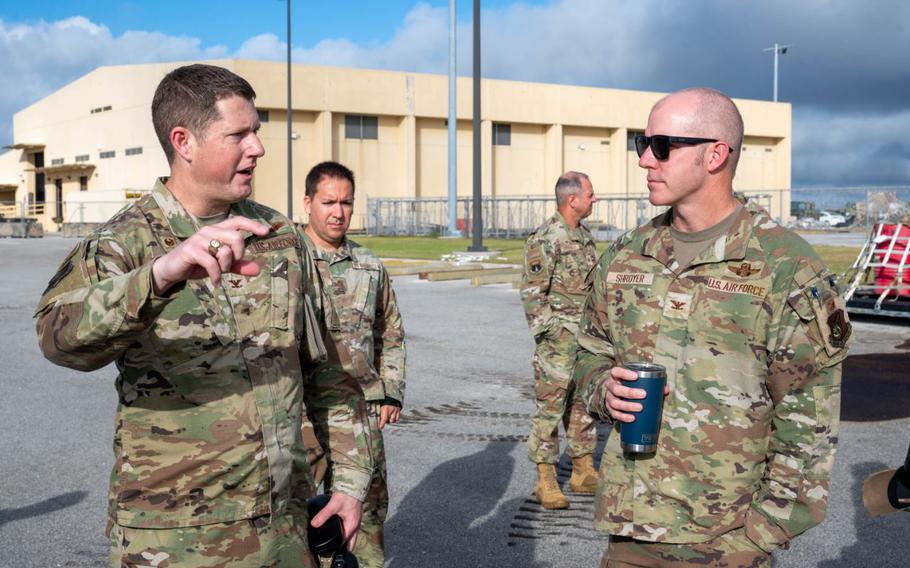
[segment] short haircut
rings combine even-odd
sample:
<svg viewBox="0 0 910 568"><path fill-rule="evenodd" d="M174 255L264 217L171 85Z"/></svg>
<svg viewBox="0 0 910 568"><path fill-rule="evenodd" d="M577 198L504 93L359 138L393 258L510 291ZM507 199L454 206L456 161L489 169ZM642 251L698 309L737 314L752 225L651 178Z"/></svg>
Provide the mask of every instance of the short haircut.
<svg viewBox="0 0 910 568"><path fill-rule="evenodd" d="M175 152L170 140L170 133L177 126L188 128L195 136L203 137L209 124L221 118L216 103L220 100L234 96L239 96L252 102L256 95L251 85L243 78L225 68L202 64L193 64L174 69L163 78L156 89L152 103L152 118L155 131L169 163L173 163Z"/></svg>
<svg viewBox="0 0 910 568"><path fill-rule="evenodd" d="M566 203L569 197L573 195L577 195L583 189L582 182L586 181L590 182L589 176L581 172L569 171L560 176L557 181L555 188L555 193L557 202L557 206L561 206Z"/></svg>
<svg viewBox="0 0 910 568"><path fill-rule="evenodd" d="M305 182L305 194L307 197L314 198L317 190L317 186L324 177L339 179L344 179L350 182L353 191L355 188L354 174L349 168L337 162L331 161L325 161L316 165L308 172Z"/></svg>
<svg viewBox="0 0 910 568"><path fill-rule="evenodd" d="M718 90L706 87L695 87L681 90L666 97L656 104L655 108L668 98L680 94L692 95L696 97L697 103L692 117L693 131L692 136L716 138L727 143L732 150L728 159L729 166L734 174L741 154L744 134L744 126L742 117L736 105L729 96Z"/></svg>

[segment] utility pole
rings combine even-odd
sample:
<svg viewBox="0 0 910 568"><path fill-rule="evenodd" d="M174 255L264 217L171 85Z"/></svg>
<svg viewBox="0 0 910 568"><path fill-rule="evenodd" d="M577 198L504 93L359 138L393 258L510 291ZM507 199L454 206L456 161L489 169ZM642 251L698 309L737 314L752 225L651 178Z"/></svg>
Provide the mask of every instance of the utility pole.
<svg viewBox="0 0 910 568"><path fill-rule="evenodd" d="M448 78L449 96L448 123L448 236L458 236L457 221L457 86L456 61L456 0L449 0L449 74Z"/></svg>
<svg viewBox="0 0 910 568"><path fill-rule="evenodd" d="M293 223L293 193L292 160L292 109L291 86L291 0L287 0L287 216Z"/></svg>
<svg viewBox="0 0 910 568"><path fill-rule="evenodd" d="M482 236L483 224L482 220L481 163L481 79L480 54L481 50L480 31L480 0L474 0L473 9L473 244L467 249L471 252L484 252L488 249L482 245Z"/></svg>
<svg viewBox="0 0 910 568"><path fill-rule="evenodd" d="M773 101L778 103L778 79L779 55L787 54L788 49L793 45L780 45L776 42L773 47L765 48L763 51L767 52L772 50L774 54L773 63Z"/></svg>

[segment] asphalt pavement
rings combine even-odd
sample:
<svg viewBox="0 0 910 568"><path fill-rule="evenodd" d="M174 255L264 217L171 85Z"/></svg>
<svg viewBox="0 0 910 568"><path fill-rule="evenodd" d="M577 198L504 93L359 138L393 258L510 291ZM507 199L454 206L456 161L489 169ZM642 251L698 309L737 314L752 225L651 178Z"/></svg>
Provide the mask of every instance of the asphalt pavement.
<svg viewBox="0 0 910 568"><path fill-rule="evenodd" d="M504 284L473 289L466 281L429 283L410 276L394 280L408 337L408 383L403 421L387 430L391 503L387 528L388 567L596 567L607 540L592 528L593 498L569 493L571 509L554 512L542 510L532 497L535 471L523 447L534 402L530 361L533 348L516 291ZM113 367L87 374L56 367L43 359L36 345L32 311L51 274L76 240L51 237L33 240L0 239L0 433L0 567L75 567L104 565L108 548L103 533L116 400ZM890 420L869 420L864 408L876 401L869 393L880 381L878 364L888 360L890 381L910 378L910 325L891 321L856 321L855 362L843 379L865 398L845 397L844 406L856 419L843 422L826 522L795 540L789 550L774 553L777 567L904 567L910 557L910 514L870 519L862 508L860 493L863 477L877 470L897 466L904 458L910 438L910 405L889 411ZM559 476L567 486L567 458L563 456ZM887 390L889 398L905 396L910 388Z"/></svg>

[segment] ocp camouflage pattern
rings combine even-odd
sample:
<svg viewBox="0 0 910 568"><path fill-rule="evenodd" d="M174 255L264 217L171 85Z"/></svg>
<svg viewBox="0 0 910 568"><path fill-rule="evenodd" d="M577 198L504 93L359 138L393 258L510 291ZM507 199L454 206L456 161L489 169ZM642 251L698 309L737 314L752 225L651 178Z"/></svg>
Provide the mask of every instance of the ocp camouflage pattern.
<svg viewBox="0 0 910 568"><path fill-rule="evenodd" d="M602 387L611 367L638 360L665 365L671 394L666 398L656 454L637 457L621 453L618 434L610 436L602 458L595 525L604 532L648 541L678 543L703 542L739 527L762 549L771 551L824 519L838 431L841 365L850 328L834 276L805 241L773 220L765 210L748 202L731 228L681 272L673 257L673 240L668 227L670 212L621 237L602 257L592 276L593 289L587 300L580 326L575 376L590 411L607 420ZM827 322L841 322L835 332Z"/></svg>
<svg viewBox="0 0 910 568"><path fill-rule="evenodd" d="M326 373L335 374L346 373L358 381L367 401L383 401L387 396L403 404L405 385L405 355L404 332L396 298L387 272L378 257L368 249L347 238L335 252L325 252L314 246L308 237L301 231L302 236L321 276L321 281L333 309L325 311L325 319L333 340L326 344L330 351L328 363L319 366L318 374ZM341 345L341 349L332 352L333 345Z"/></svg>
<svg viewBox="0 0 910 568"><path fill-rule="evenodd" d="M151 263L197 231L196 223L159 179L153 191L128 206L70 252L36 309L38 340L46 357L57 364L88 372L114 361L118 371L116 386L119 401L116 418L109 512L112 523L129 527L164 528L209 524L283 513L298 487L305 487L310 475L300 437L304 394L308 409L327 413L351 395L326 384L315 390L302 381L301 367L314 364L325 355L311 300L311 260L297 238L295 227L281 214L250 201L237 202L230 211L272 227L265 237L247 236L246 258L259 264L260 274L250 277L225 273L218 288L207 278L188 281L172 288L164 298L154 295L151 282ZM373 466L368 455L358 455L339 465L339 490L363 497Z"/></svg>
<svg viewBox="0 0 910 568"><path fill-rule="evenodd" d="M593 238L587 227L581 224L575 229L570 228L558 212L528 236L525 247L524 266L520 293L529 327L535 337L554 331L561 325L575 334L587 292L585 278L598 259Z"/></svg>
<svg viewBox="0 0 910 568"><path fill-rule="evenodd" d="M375 467L364 502L362 519L354 551L361 565L367 568L381 568L384 563L384 526L389 502L383 434L379 427L379 413L382 404L392 399L403 404L405 384L405 339L400 313L388 273L377 256L366 248L347 238L336 251L321 251L301 229L300 234L315 263L327 299L324 303L326 324L328 331L325 342L329 355L327 361L316 368L314 374L316 380L325 380L355 382L360 386L362 399L365 403L368 428L366 446L360 450L371 454ZM320 458L321 448L307 449L311 455L317 457L316 467L326 460L331 467L336 449L331 448ZM332 483L334 474L330 470L326 476L327 483ZM315 436L323 447L324 441L317 431ZM304 438L313 438L305 427Z"/></svg>
<svg viewBox="0 0 910 568"><path fill-rule="evenodd" d="M560 455L558 430L560 422L564 426L568 455L573 459L592 454L595 450L597 441L596 423L587 412L585 403L580 397L572 377L577 347L576 335L561 327L554 334L538 340L533 361L535 376L534 387L536 406L527 443L529 459L534 463L557 464Z"/></svg>
<svg viewBox="0 0 910 568"><path fill-rule="evenodd" d="M526 243L521 292L525 314L536 344L534 360L536 407L527 444L530 460L535 463L557 463L559 456L559 423L564 424L570 457L576 458L591 454L595 450L597 433L593 419L586 413L572 379L576 347L575 335L587 291L586 276L596 263L596 248L590 231L582 224L572 230L558 211L528 236Z"/></svg>

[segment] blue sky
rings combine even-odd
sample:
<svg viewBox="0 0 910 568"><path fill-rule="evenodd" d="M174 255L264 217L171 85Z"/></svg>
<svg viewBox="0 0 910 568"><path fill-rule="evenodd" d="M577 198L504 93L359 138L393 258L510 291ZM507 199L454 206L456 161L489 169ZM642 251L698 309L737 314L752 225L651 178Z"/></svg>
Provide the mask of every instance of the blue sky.
<svg viewBox="0 0 910 568"><path fill-rule="evenodd" d="M712 86L738 98L770 99L773 58L762 50L776 41L795 45L780 61L780 99L793 104L793 186L910 185L910 64L910 2L903 0L585 0L483 0L483 73L484 77L654 91L671 91L695 85ZM284 60L286 3L282 0L226 0L62 1L0 2L0 146L12 140L12 114L100 65L222 58ZM293 61L317 64L443 73L447 72L448 2L444 0L391 0L328 2L293 0ZM459 74L471 74L471 1L458 1Z"/></svg>
<svg viewBox="0 0 910 568"><path fill-rule="evenodd" d="M155 0L133 1L103 0L40 0L20 2L4 2L0 10L0 19L32 24L40 20L51 21L81 15L96 23L104 24L115 36L131 30L157 30L172 35L198 38L206 45L224 45L232 50L238 49L244 41L259 34L270 33L285 37L287 4L285 0ZM359 0L334 2L307 0L291 0L293 45L313 45L326 38L344 37L367 45L388 41L409 11L418 3L414 0ZM457 4L458 20L471 21L473 1L460 0ZM516 3L505 0L482 0L484 10ZM448 1L423 0L424 4L448 9ZM523 0L525 5L546 4L544 1Z"/></svg>

